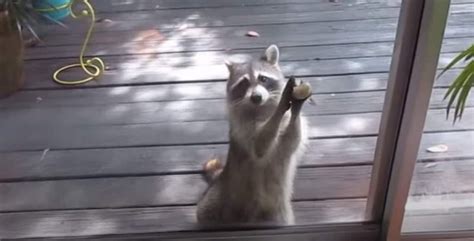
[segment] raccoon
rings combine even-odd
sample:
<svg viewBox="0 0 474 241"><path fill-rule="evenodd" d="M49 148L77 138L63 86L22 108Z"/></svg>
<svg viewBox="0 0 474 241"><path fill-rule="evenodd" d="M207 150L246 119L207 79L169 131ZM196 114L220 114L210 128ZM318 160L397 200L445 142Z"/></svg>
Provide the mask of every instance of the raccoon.
<svg viewBox="0 0 474 241"><path fill-rule="evenodd" d="M294 224L294 217L291 202L293 183L297 161L303 152L307 138L306 133L307 126L306 121L301 115L302 105L309 96L310 92L295 99L295 89L303 85L310 86L305 83L297 83L293 77L286 81L279 65L279 50L276 45L272 45L267 48L262 56L243 63L225 62L229 72L229 77L226 88L230 130L229 137L229 148L226 162L224 166L216 160L206 163L204 168L207 175L209 186L197 205L197 219L199 224L207 225L253 223Z"/></svg>

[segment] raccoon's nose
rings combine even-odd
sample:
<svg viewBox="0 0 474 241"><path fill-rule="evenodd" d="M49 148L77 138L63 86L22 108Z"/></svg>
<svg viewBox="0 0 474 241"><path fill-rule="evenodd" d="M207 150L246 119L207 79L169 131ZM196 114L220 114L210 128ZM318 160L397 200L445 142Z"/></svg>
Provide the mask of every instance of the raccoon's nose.
<svg viewBox="0 0 474 241"><path fill-rule="evenodd" d="M263 98L261 94L259 93L253 93L250 98L253 103L255 104L259 104L261 103Z"/></svg>

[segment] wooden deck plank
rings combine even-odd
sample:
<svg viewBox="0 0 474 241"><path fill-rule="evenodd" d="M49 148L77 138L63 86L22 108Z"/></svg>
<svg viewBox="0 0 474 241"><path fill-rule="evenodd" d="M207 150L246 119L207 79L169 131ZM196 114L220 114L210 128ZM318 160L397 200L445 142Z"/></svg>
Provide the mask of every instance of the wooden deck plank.
<svg viewBox="0 0 474 241"><path fill-rule="evenodd" d="M68 211L57 211L10 213L0 214L0 237L5 238L61 237L62 236L84 236L114 234L128 234L190 230L196 230L194 211L194 207L155 207L150 208L110 209ZM334 200L311 202L298 202L294 203L295 212L297 225L306 224L353 222L362 221L365 205L365 199L350 199L348 200ZM423 216L413 216L419 219ZM408 219L413 218L409 215ZM78 237L77 240L82 240Z"/></svg>
<svg viewBox="0 0 474 241"><path fill-rule="evenodd" d="M232 38L242 39L251 42L261 38L267 39L282 35L281 31L286 31L298 38L303 38L307 39L319 31L326 33L337 33L344 29L351 32L364 31L369 31L372 27L379 31L383 30L393 32L396 25L396 18L391 19L359 20L354 20L330 22L324 22L292 23L276 25L258 25L222 27L213 27L191 28L170 29L148 28L143 29L137 28L130 31L108 31L98 32L94 34L91 40L91 44L108 43L114 43L118 36L122 39L122 43L132 43L144 45L146 43L154 43L155 45L167 43L185 41L191 39L202 39L208 41L211 39L221 42L232 43ZM83 34L80 32L66 35L64 31L58 31L58 34L45 35L48 41L46 46L66 45L71 46L81 44ZM260 38L251 38L244 36L251 29L260 33ZM461 28L467 24L462 23L462 18L459 18L461 22L454 27ZM355 30L348 29L345 25L352 26Z"/></svg>
<svg viewBox="0 0 474 241"><path fill-rule="evenodd" d="M121 125L137 125L180 122L215 121L227 119L225 104L223 99L205 100L194 100L163 102L135 102L114 104L100 103L91 98L92 101L72 102L72 105L67 103L60 103L56 104L52 100L50 105L34 102L27 104L13 106L3 109L0 115L0 129L13 129L17 124L27 129L44 128L49 129L66 130L70 128L95 127ZM313 96L318 105L307 104L303 107L304 115L316 121L326 119L325 115L340 115L360 113L372 113L381 112L383 108L384 91L334 94L320 94ZM430 107L434 109L445 109L446 104L443 99L446 89L435 89ZM474 98L469 98L465 106L474 107ZM342 120L346 117L342 116L338 119ZM318 126L317 121L314 125Z"/></svg>
<svg viewBox="0 0 474 241"><path fill-rule="evenodd" d="M375 24L369 25L362 29L359 26L359 31L351 31L355 41L340 39L345 32L335 29L331 29L329 24L322 24L314 23L268 26L235 27L211 29L200 28L169 32L162 32L155 29L125 32L105 32L93 36L87 54L94 55L106 52L110 54L119 52L120 47L136 53L180 52L234 49L259 47L271 42L284 46L292 46L318 44L339 44L358 43L378 41L394 41L395 30L393 21L392 28L375 30L369 28L377 28ZM75 36L63 34L49 40L49 46L41 46L28 49L28 52L32 52L39 57L50 51L59 53L63 51L77 52L80 48L83 40L82 36ZM469 37L473 35L466 25L458 25L447 33L449 37ZM259 32L260 37L256 38L247 37L246 33L251 30ZM313 29L321 31L322 28L328 29L324 35L318 35ZM364 37L362 32L369 32L373 38ZM296 27L298 26L309 28L309 30ZM344 23L338 23L343 29ZM117 38L124 39L117 43ZM58 55L59 58L65 55ZM351 25L349 22L345 24ZM284 34L281 32L289 32Z"/></svg>
<svg viewBox="0 0 474 241"><path fill-rule="evenodd" d="M33 212L19 213L6 213L0 214L0 237L7 238L57 237L62 236L83 236L113 234L122 234L177 231L188 230L196 230L195 207L165 207L143 208L64 211ZM363 220L363 212L365 205L365 199L350 199L348 200L333 200L313 202L299 202L294 204L297 225L325 223L354 222Z"/></svg>
<svg viewBox="0 0 474 241"><path fill-rule="evenodd" d="M235 56L239 57L245 55L256 55L261 54L263 48L252 48L251 43L248 49L243 49L219 51L186 52L182 53L165 53L156 55L156 52L131 48L117 47L108 47L114 51L97 53L96 56L106 56L113 55L106 62L122 62L129 63L134 61L145 60L152 61L154 65L167 65L167 62L178 63L186 63L186 65L198 64L204 62L211 64L221 64L223 59ZM323 59L348 58L363 57L390 56L393 49L393 42L390 41L386 42L354 43L350 44L321 46L319 45L309 46L281 47L281 61L287 62L289 61ZM28 49L26 58L30 64L34 60L40 60L54 58L67 58L62 60L56 60L56 62L69 62L73 60L69 58L77 58L72 51L62 53L59 55L54 55L48 51L50 47ZM446 38L443 42L442 53L459 52L469 45L473 37L456 37L454 38ZM138 53L140 55L133 55Z"/></svg>
<svg viewBox="0 0 474 241"><path fill-rule="evenodd" d="M201 171L202 163L216 156L222 159L226 156L227 144L215 145L178 146L170 147L140 147L97 149L69 150L59 150L0 153L0 181L31 180L91 177L109 176L146 175L155 175L179 173L196 173ZM310 140L309 145L314 148L308 148L299 164L300 168L331 166L354 165L371 164L375 149L376 137L359 137L355 138L339 138L315 140ZM429 133L424 134L421 145L418 158L422 162L445 161L474 157L474 151L471 147L473 143L468 141L461 142L457 140L474 140L474 131L465 132ZM450 151L443 153L432 153L425 151L428 147L440 144L447 144Z"/></svg>
<svg viewBox="0 0 474 241"><path fill-rule="evenodd" d="M245 6L226 7L217 9L213 8L195 9L176 9L132 12L102 12L97 15L99 19L107 19L113 21L100 22L96 24L98 32L103 31L120 31L141 30L153 28L163 31L174 30L184 26L191 28L202 27L222 27L248 25L279 24L330 21L353 20L384 18L396 18L398 15L398 6L392 7L381 4L368 3L355 5L351 7L351 11L347 11L342 16L341 11L346 10L348 6L336 5L328 5L317 3L306 3L302 4L271 5L249 7ZM67 29L54 25L44 27L45 34L74 31L74 34L86 31L88 22L74 19L67 19L63 22L69 27ZM454 14L463 14L462 5L454 5L451 11ZM361 13L365 8L366 14Z"/></svg>
<svg viewBox="0 0 474 241"><path fill-rule="evenodd" d="M75 89L22 91L1 100L0 105L0 109L7 109L20 107L25 108L57 107L62 106L101 105L126 103L147 102L180 101L188 100L225 99L225 81L202 83L186 83L169 85L124 86L120 87ZM369 74L338 76L316 77L300 78L310 83L314 88L314 95L335 94L340 94L350 92L367 91L383 91L386 87L388 75L386 72L381 74ZM459 72L458 70L448 72L436 82L437 87L444 87L448 86L450 82Z"/></svg>
<svg viewBox="0 0 474 241"><path fill-rule="evenodd" d="M379 8L377 3L374 8L372 3L358 4L351 6L350 10L346 7L339 7L321 8L321 4L312 4L300 4L252 7L237 7L214 9L203 9L199 10L187 9L160 11L144 11L129 13L107 13L99 14L99 19L107 19L107 21L99 21L95 26L94 39L100 39L112 32L119 31L125 36L134 35L128 32L134 32L153 29L158 30L162 33L187 31L193 29L205 29L209 31L214 30L220 33L220 29L239 29L235 27L253 27L269 25L274 26L292 24L317 24L314 26L327 26L317 31L337 30L344 25L340 23L345 22L352 26L350 21L355 21L356 29L361 29L370 30L370 24L365 24L365 19L369 23L374 21L383 21L375 28L390 28L395 25L399 10L398 7ZM70 27L66 28L56 25L47 25L42 27L44 37L49 39L44 44L49 45L50 41L57 42L56 38L61 39L66 32L69 36L70 41L77 42L76 38L83 35L88 30L89 22L71 19L67 19L65 23ZM448 21L449 26L464 24L469 24L473 18L472 14L474 11L471 7L474 3L469 4L452 4ZM390 23L383 24L386 20ZM63 44L71 44L69 41Z"/></svg>
<svg viewBox="0 0 474 241"><path fill-rule="evenodd" d="M206 186L199 173L178 175L110 178L102 178L6 183L0 183L0 211L7 211L46 210L131 207L178 205L187 205L196 203ZM367 195L371 174L371 165L362 165L360 166L353 166L299 169L296 176L294 200L319 200L343 198L361 198ZM423 163L418 163L415 171L412 195L424 195L428 189L444 193L474 192L474 187L463 181L471 177L474 169L474 159L451 162L440 162L435 165L428 166ZM459 177L450 181L450 185L445 185L445 180L439 178L440 173L449 173L449 168L457 168Z"/></svg>
<svg viewBox="0 0 474 241"><path fill-rule="evenodd" d="M399 10L395 8L388 8L374 9L364 6L360 8L354 7L349 11L338 9L330 11L315 11L314 4L304 6L296 5L281 7L242 8L244 9L234 8L204 11L186 10L167 11L158 13L150 12L143 12L111 14L100 15L108 21L96 22L95 31L90 43L114 43L115 38L118 34L123 42L142 42L158 39L150 37L150 33L158 33L162 39L171 36L183 38L193 36L193 32L199 31L200 35L212 33L213 37L235 36L237 32L243 34L250 28L261 31L270 27L281 29L292 25L295 30L305 29L309 33L322 33L342 31L372 30L391 29L395 30ZM45 25L40 33L45 41L39 46L82 44L82 39L89 26L88 21L71 20L66 22L67 28L55 25ZM448 20L448 29L458 25L469 25L474 19L472 7L474 4L451 5L450 16Z"/></svg>
<svg viewBox="0 0 474 241"><path fill-rule="evenodd" d="M217 9L213 8L191 9L193 8L143 11L135 12L103 12L98 14L99 18L108 20L108 21L96 23L96 32L100 33L104 31L123 31L153 29L164 31L186 28L207 27L222 27L250 25L280 24L335 21L391 18L395 20L399 13L399 7L381 3L366 2L366 3L353 4L349 7L347 3L337 4L307 3L299 4L272 4L249 7L243 6L224 7ZM63 33L78 34L87 31L89 21L84 21L67 18L64 22L69 28L64 28L54 25L43 27L44 35ZM470 7L473 3L463 4L452 3L450 10L450 23L466 23L470 16L464 16L464 19L454 20L455 15L465 15L474 12Z"/></svg>
<svg viewBox="0 0 474 241"><path fill-rule="evenodd" d="M186 174L184 175L175 175L136 177L104 178L84 179L10 183L0 183L0 211L5 211L63 209L94 208L135 207L173 205L187 205L196 203L207 186L200 174ZM370 166L357 166L353 167L344 167L299 169L295 183L295 200L306 200L362 197L366 195L370 176Z"/></svg>
<svg viewBox="0 0 474 241"><path fill-rule="evenodd" d="M301 16L306 17L303 22L332 21L339 21L361 19L392 18L397 18L399 14L399 6L392 6L385 4L367 2L353 5L348 7L347 5L328 5L314 2L312 3L277 5L265 5L249 7L245 6L239 6L220 8L184 9L160 11L161 10L119 13L121 12L109 13L102 13L98 15L108 18L123 20L143 20L147 19L163 21L166 24L174 23L169 20L174 20L190 23L192 27L228 26L237 25L281 24L281 21L295 22L299 22ZM474 12L470 7L474 4L470 3L453 3L450 9L450 17L459 14L466 14ZM255 19L254 22L243 19L244 15ZM364 9L366 14L361 14ZM284 18L290 18L286 20L281 20ZM313 15L310 18L309 13Z"/></svg>
<svg viewBox="0 0 474 241"><path fill-rule="evenodd" d="M61 236L82 236L112 234L136 233L191 230L196 228L195 224L194 207L154 207L150 208L109 209L64 211L25 212L15 213L0 213L0 237L7 238L46 237ZM312 202L295 202L295 207L297 224L305 224L359 221L363 220L363 212L365 205L365 199L350 199L346 200L332 200ZM423 216L415 212L410 217L414 215L418 219ZM473 194L452 194L452 196L461 195L468 196Z"/></svg>
<svg viewBox="0 0 474 241"><path fill-rule="evenodd" d="M142 50L137 48L123 47L118 43L110 45L107 52L90 52L90 55L105 56L112 55L107 62L132 61L137 61L141 59L152 59L155 64L162 65L167 63L163 61L180 62L184 62L185 59L193 60L197 60L201 59L210 64L222 63L222 59L235 55L250 54L259 54L263 51L261 47L255 48L254 42L249 42L246 49L211 51L172 53L163 53L156 56L157 52L152 49L148 50ZM281 61L306 60L317 58L323 59L332 58L366 57L390 55L393 48L393 42L356 43L352 43L340 45L314 46L307 46L281 47ZM53 58L68 58L61 61L70 61L69 58L75 58L74 51L71 51L57 55L49 52L54 51L54 47L37 47L28 49L26 58L28 63L33 62L30 60L39 60ZM462 48L462 46L468 44L472 37L466 38L449 38L444 41L446 46L442 52L455 52ZM190 60L187 65L194 64Z"/></svg>
<svg viewBox="0 0 474 241"><path fill-rule="evenodd" d="M107 65L112 69L104 73L104 77L109 75L116 74L123 75L122 79L131 79L127 81L118 79L116 82L125 84L127 83L146 82L141 79L145 79L153 78L158 79L156 82L200 81L213 80L223 80L227 78L228 72L224 64L204 64L180 66L180 63L172 64L165 66L155 65L154 61L144 59L140 61L132 61L129 63L114 62L110 61ZM305 76L318 75L322 76L331 75L360 74L378 72L384 72L388 70L390 63L390 57L367 57L363 58L333 59L322 60L300 61L285 62L280 64L284 73L301 76ZM27 65L29 71L25 74L27 80L32 80L34 74L37 74L37 81L50 81L50 76L56 69L65 64L52 60L38 62L34 65ZM64 78L78 77L82 72L78 69L65 74ZM456 55L454 54L445 54L440 57L449 60ZM38 76L41 69L43 74ZM102 78L98 81L102 82Z"/></svg>
<svg viewBox="0 0 474 241"><path fill-rule="evenodd" d="M155 79L152 83L161 82L181 82L219 80L223 80L227 78L228 72L224 64L194 65L179 68L179 64L164 66L155 66L152 61L143 60L130 63L107 63L112 70L106 71L103 77L98 82L104 82L108 80L115 83L125 84L150 82L150 79ZM378 72L383 72L387 71L390 63L390 57L367 57L369 58L320 60L297 62L288 62L282 63L282 68L284 73L301 76L321 75L319 76L352 74L358 74ZM51 65L41 65L46 63L37 63L36 67L27 64L29 71L25 73L25 77L26 81L37 81L50 82L51 75L57 68L66 63L63 62L50 61ZM64 78L77 78L83 73L78 69L64 74ZM122 78L108 78L106 76L117 77L121 74ZM450 54L446 59L450 59L455 54ZM42 69L42 73L38 71Z"/></svg>
<svg viewBox="0 0 474 241"><path fill-rule="evenodd" d="M473 203L474 197L474 193L461 193L457 194L437 195L427 195L423 196L409 197L406 213L403 225L402 232L406 233L419 232L438 232L443 231L447 232L451 231L470 230L474 229L474 208ZM456 177L456 175L450 174L449 178ZM472 177L474 171L470 169ZM450 168L455 168L454 166Z"/></svg>
<svg viewBox="0 0 474 241"><path fill-rule="evenodd" d="M209 143L219 143L227 141L227 121L206 121L171 123L137 124L97 125L83 126L79 128L75 127L60 127L60 120L56 126L52 125L44 127L39 130L35 126L23 127L21 133L9 126L1 126L4 138L0 139L0 150L4 151L13 150L36 150L61 148L81 148L127 146L132 145L167 145ZM314 117L309 121L318 121L318 126L314 126L311 130L311 136L326 137L333 137L347 135L358 135L376 134L380 113L345 115L341 118L340 116ZM358 128L348 126L342 128L343 123L347 123L352 120L357 120L362 126ZM438 118L444 117L444 113L440 112ZM34 133L30 132L34 129Z"/></svg>
<svg viewBox="0 0 474 241"><path fill-rule="evenodd" d="M415 167L415 174L413 178L410 190L410 195L414 196L413 201L436 199L436 196L448 193L453 193L452 188L456 185L456 189L455 193L462 193L474 191L474 187L472 184L472 177L474 173L474 159L470 159L465 161L435 162L419 164ZM449 195L438 197L440 199L449 198ZM449 202L446 202L444 207L449 209ZM430 209L436 209L434 204ZM442 204L438 203L438 208ZM431 182L436 182L436 185L435 185ZM474 209L474 206L470 206ZM473 143L471 139L471 144Z"/></svg>
<svg viewBox="0 0 474 241"><path fill-rule="evenodd" d="M275 0L277 1L261 0L254 1L250 0L243 0L238 2L227 0L222 1L216 0L199 0L195 1L191 0L183 0L179 1L167 0L154 1L144 0L136 0L129 2L125 2L121 0L115 0L106 2L94 0L93 2L99 12L117 12L152 11L159 10L186 9L219 8L240 7L246 7L251 8L261 6L284 5L295 5L312 3L329 6L340 6L347 7L355 5L361 5L360 1L353 0L349 0L342 2L334 2L334 3L322 0L297 0L293 1L289 0ZM471 0L457 0L452 3L459 3L468 2ZM383 1L372 1L372 3L389 5ZM400 4L395 2L390 5L398 6Z"/></svg>
<svg viewBox="0 0 474 241"><path fill-rule="evenodd" d="M42 96L41 101L31 100L26 103L16 103L16 105L0 105L2 112L0 116L0 126L9 126L20 123L25 127L56 126L80 126L137 124L171 122L221 120L227 120L226 108L224 99L212 99L152 102L144 101L128 101L124 99L117 103L100 103L100 97L92 96L91 100L63 102L56 100L42 101L48 97L39 92L36 96ZM357 113L376 112L382 112L385 91L372 91L370 92L327 94L317 94L313 96L316 105L308 104L303 107L305 116L315 116ZM443 99L446 91L445 89L434 89L430 109L444 109L447 104ZM474 98L467 98L466 107L474 107ZM60 124L52 120L52 116L57 120L61 120ZM148 93L154 93L152 88ZM85 94L82 98L88 98Z"/></svg>
<svg viewBox="0 0 474 241"><path fill-rule="evenodd" d="M187 73L190 69L200 69L214 68L220 70L216 73L211 73L201 76L200 80L225 80L228 75L223 65L224 59L234 59L234 61L241 61L249 56L258 56L260 49L249 52L239 52L232 54L228 54L221 52L201 52L186 54L163 54L155 57L151 55L139 56L107 56L103 58L107 63L110 69L99 80L91 82L88 86L98 86L114 83L119 84L128 82L117 74L139 75L140 79L133 82L137 84L146 83L142 79L159 79L163 74L146 70L153 67L165 69L167 68L179 77L170 76L169 80L180 79L187 79L181 72ZM360 65L359 58L366 58L373 59L391 55L392 43L385 44L368 44L341 46L309 47L295 48L282 48L281 66L289 72L295 65L304 65L304 62L310 62L319 63L323 66L345 62L352 61L354 65ZM312 79L319 80L329 79L315 91L322 92L339 92L341 87L346 89L345 91L372 90L359 82L373 80L371 85L382 86L375 89L384 89L388 73L376 75L379 79L368 78L364 80L364 76L374 76L370 74L351 74L345 74L345 76L328 76L320 78L309 78L308 82ZM63 60L41 60L27 61L27 69L26 74L27 88L56 87L63 87L52 82L51 75L53 71L66 63L74 62L73 58ZM470 39L461 38L447 41L440 60L439 66L444 67L451 59L457 51L461 51ZM460 71L455 69L442 76L441 81L446 83L447 75L450 79ZM141 62L148 62L143 69L148 73L142 75L138 66L145 63ZM73 71L65 76L78 76L78 71ZM357 86L363 85L357 88L351 84L349 89L345 85L354 82ZM179 86L168 86L165 88L179 88ZM315 69L314 74L318 75L319 71ZM218 87L224 83L217 83ZM321 82L317 81L314 86ZM447 86L445 84L436 86ZM376 85L376 81L381 82ZM323 87L323 91L318 90Z"/></svg>
<svg viewBox="0 0 474 241"><path fill-rule="evenodd" d="M180 64L164 66L154 66L153 61L142 60L131 64L106 62L110 66L110 70L106 71L97 82L89 85L109 85L155 83L192 82L198 81L223 80L228 77L228 72L224 64L195 65L183 67L179 67ZM390 57L370 57L372 58L319 60L299 62L288 62L282 63L282 67L285 73L301 76L308 75L338 75L361 74L369 72L384 72L388 71L390 61ZM25 73L26 88L31 88L55 86L51 79L52 73L67 62L50 61L46 62L38 62L36 68L27 63L25 67L29 70ZM73 70L63 75L64 79L76 79L83 74L80 70ZM139 67L142 64L143 68Z"/></svg>
<svg viewBox="0 0 474 241"><path fill-rule="evenodd" d="M164 10L194 8L198 9L205 8L213 8L234 7L245 6L249 7L275 5L290 5L299 4L316 3L322 5L337 6L341 6L349 8L355 5L364 5L367 3L371 3L392 6L399 6L401 2L397 1L386 2L388 1L365 1L349 0L332 2L323 0L278 0L274 1L264 0L259 0L255 1L249 0L234 1L228 0L221 1L217 0L180 0L182 1L167 0L153 1L145 0L123 1L124 0L100 1L95 0L94 3L99 12L114 12L125 11L129 12L134 11L143 11L160 9ZM474 2L471 0L453 0L452 4L470 3Z"/></svg>
<svg viewBox="0 0 474 241"><path fill-rule="evenodd" d="M138 54L153 53L180 52L238 49L244 49L267 46L270 42L282 46L326 45L390 41L394 41L396 20L388 24L379 19L372 24L360 25L359 21L338 22L333 24L325 23L303 23L280 25L266 25L237 27L184 29L179 31L161 32L155 29L130 32L105 32L94 35L86 53L92 55L116 54L125 52ZM31 48L27 51L38 58L42 56L53 56L47 52L54 52L59 57L67 57L60 52L79 52L84 38L67 34L52 35L51 40L44 40L53 46L47 46ZM474 33L469 24L451 26L446 29L445 36L449 38L460 37L472 37ZM256 38L247 37L246 33L251 30L259 32L260 37ZM350 39L345 38L350 32Z"/></svg>
<svg viewBox="0 0 474 241"><path fill-rule="evenodd" d="M421 195L409 196L406 207L406 216L426 216L440 214L459 214L465 212L474 215L474 206L471 204L474 199L474 193L453 193L444 195L440 195L438 190L438 194L434 193L433 195ZM440 176L446 175L449 171L440 172ZM451 177L448 179L444 179L444 182L450 182ZM453 165L450 169L457 169L458 167ZM464 182L463 185L468 185L468 182ZM418 177L418 180L424 178L422 177ZM446 186L441 186L440 189L442 189ZM474 170L470 170L472 175L473 171ZM415 192L412 189L411 192ZM460 171L465 173L465 171Z"/></svg>
<svg viewBox="0 0 474 241"><path fill-rule="evenodd" d="M1 100L0 103L0 109L7 109L19 107L26 108L57 107L62 106L101 105L126 103L147 102L155 102L187 100L221 99L225 98L225 80L220 81L205 83L183 83L172 85L156 85L89 88L69 88L49 90L22 91ZM388 73L382 73L378 74L362 74L338 76L310 77L305 77L301 78L303 81L308 82L313 86L314 98L324 98L324 94L333 94L335 95L352 92L382 91L386 88ZM435 81L435 88L445 88L449 86L452 81L460 73L461 69L454 69L447 72ZM62 87L56 85L57 89ZM107 95L107 99L102 97ZM317 108L321 105L318 103Z"/></svg>
<svg viewBox="0 0 474 241"><path fill-rule="evenodd" d="M281 18L290 17L289 13L295 17L301 14L311 13L314 15L312 20L327 21L338 21L350 19L354 14L360 17L355 19L371 19L376 18L372 13L386 12L386 15L375 15L382 18L394 18L398 17L399 11L399 6L382 3L364 2L348 6L347 2L339 5L324 4L313 2L310 3L275 5L270 4L257 6L241 6L225 7L217 9L213 8L189 9L172 9L164 11L156 9L150 11L120 12L114 12L100 13L99 15L107 18L112 17L122 20L141 20L148 19L170 21L170 18L175 17L177 21L186 20L191 22L196 21L204 21L209 18L211 26L226 26L225 20L232 20L236 17L240 17L244 16L255 17L255 22L235 23L237 25L248 25L261 24L259 16L264 16L268 14L284 14L279 16L275 15L271 15L273 22L268 22L278 24ZM470 7L474 3L452 3L450 10L450 17L456 14L462 14L474 12ZM342 10L345 16L332 16L328 13L341 13ZM360 11L366 9L366 15L362 15ZM220 18L225 22L212 22ZM195 18L188 18L189 16L195 14Z"/></svg>
<svg viewBox="0 0 474 241"><path fill-rule="evenodd" d="M130 62L121 62L118 57L115 63L112 61L106 62L109 68L99 80L91 82L89 85L109 85L167 83L207 81L222 81L228 77L228 71L223 63L223 58L221 63L217 64L208 64L198 58L195 64L188 65L187 62L192 60L180 59L184 62L172 63L168 62L168 65L155 65L155 60L151 60L144 58L140 60L130 60ZM388 72L391 58L382 56L383 57L370 57L354 58L332 59L311 60L305 61L285 61L280 64L285 74L303 77L311 76L349 75L360 74ZM26 72L24 77L26 84L25 88L31 89L44 87L59 86L50 79L55 70L69 62L53 60L39 60L31 63L25 63ZM80 69L75 69L62 75L63 79L76 79L84 76ZM440 55L440 68L445 66L455 55L455 53L448 53ZM112 60L114 57L106 57L104 61Z"/></svg>
<svg viewBox="0 0 474 241"><path fill-rule="evenodd" d="M348 6L344 3L336 5L316 3L264 5L224 7L217 10L213 8L191 9L174 9L131 12L103 12L98 14L98 18L111 20L104 22L97 22L96 27L96 32L123 31L153 29L158 29L162 31L181 29L185 27L189 28L214 27L224 27L248 25L282 24L295 23L320 22L369 19L388 18L397 18L399 13L399 6L393 6L385 4L367 2ZM66 18L65 23L68 28L51 25L43 27L45 36L51 33L67 33L76 34L87 31L89 22ZM465 19L451 19L455 15L465 15L474 12L470 7L472 3L457 4L453 3L450 9L450 23L457 23L466 22L470 16L464 16Z"/></svg>
<svg viewBox="0 0 474 241"><path fill-rule="evenodd" d="M405 217L403 225L403 232L410 233L414 233L418 232L423 233L455 232L469 231L472 232L474 225L474 210L470 209L466 209L463 213L453 214L448 214L444 213L440 214L435 214L423 216L409 216ZM470 237L471 238L459 239L424 239L424 241L474 241L474 238ZM408 241L410 240L403 239L403 241Z"/></svg>
<svg viewBox="0 0 474 241"><path fill-rule="evenodd" d="M46 125L39 129L33 124L34 120L22 120L22 123L18 122L0 127L4 137L0 141L0 151L38 150L53 149L88 148L158 145L174 145L208 143L223 143L227 141L228 123L224 120L181 122L171 123L167 122L159 123L119 123L104 125L61 126L59 119L56 125ZM360 114L351 114L316 116L312 116L308 118L310 125L309 136L313 138L331 138L349 136L377 135L381 113L362 113ZM453 131L472 130L472 124L463 122L453 126L451 122L446 120L445 110L429 110L427 119L431 120L426 123L426 131ZM463 118L469 119L474 118L474 108L467 108ZM124 116L128 116L121 112L117 114ZM171 113L162 113L166 116ZM18 132L19 125L22 131Z"/></svg>

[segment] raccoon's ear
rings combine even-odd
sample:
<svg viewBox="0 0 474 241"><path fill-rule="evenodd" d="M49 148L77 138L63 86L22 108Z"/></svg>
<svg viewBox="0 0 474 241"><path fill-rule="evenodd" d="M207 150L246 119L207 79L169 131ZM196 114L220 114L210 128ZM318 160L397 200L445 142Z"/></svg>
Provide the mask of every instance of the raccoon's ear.
<svg viewBox="0 0 474 241"><path fill-rule="evenodd" d="M230 73L232 73L233 72L234 64L233 62L227 59L224 61L227 68L229 72Z"/></svg>
<svg viewBox="0 0 474 241"><path fill-rule="evenodd" d="M270 45L265 51L263 58L268 62L273 65L275 65L278 63L279 59L279 50L277 46L275 45Z"/></svg>

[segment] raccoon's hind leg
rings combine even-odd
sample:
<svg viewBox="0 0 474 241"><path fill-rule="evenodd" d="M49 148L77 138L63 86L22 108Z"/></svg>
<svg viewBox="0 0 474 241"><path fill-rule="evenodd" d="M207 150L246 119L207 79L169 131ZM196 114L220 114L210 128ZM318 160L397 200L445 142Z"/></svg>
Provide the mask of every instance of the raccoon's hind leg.
<svg viewBox="0 0 474 241"><path fill-rule="evenodd" d="M211 183L220 175L222 171L224 166L223 165L218 159L210 159L212 160L208 160L203 166L203 171L204 179L207 181L205 182Z"/></svg>

